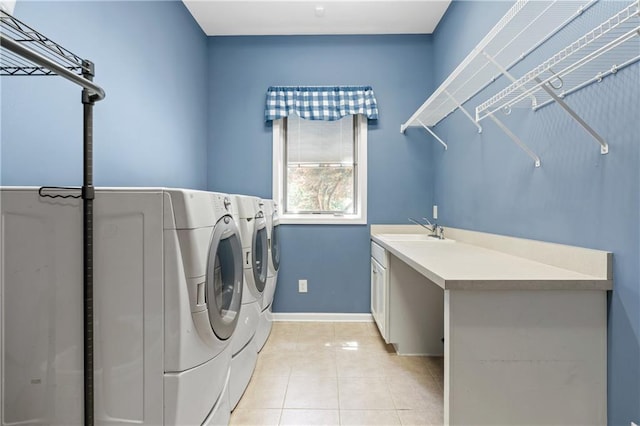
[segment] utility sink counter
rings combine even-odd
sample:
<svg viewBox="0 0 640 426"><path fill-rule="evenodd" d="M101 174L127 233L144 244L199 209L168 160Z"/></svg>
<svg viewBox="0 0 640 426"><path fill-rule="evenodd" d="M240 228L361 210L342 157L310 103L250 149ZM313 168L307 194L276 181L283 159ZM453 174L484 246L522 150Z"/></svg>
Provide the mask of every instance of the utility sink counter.
<svg viewBox="0 0 640 426"><path fill-rule="evenodd" d="M444 289L550 289L577 289L612 290L612 280L605 277L586 274L521 257L448 238L441 240L431 237L425 233L409 234L372 233L371 239Z"/></svg>
<svg viewBox="0 0 640 426"><path fill-rule="evenodd" d="M392 343L400 355L445 355L444 408L445 425L485 424L524 425L556 425L561 424L604 425L607 421L606 399L607 385L607 322L606 291L612 289L612 254L603 251L449 228L444 230L445 240L430 237L419 225L372 225L372 312L385 341Z"/></svg>

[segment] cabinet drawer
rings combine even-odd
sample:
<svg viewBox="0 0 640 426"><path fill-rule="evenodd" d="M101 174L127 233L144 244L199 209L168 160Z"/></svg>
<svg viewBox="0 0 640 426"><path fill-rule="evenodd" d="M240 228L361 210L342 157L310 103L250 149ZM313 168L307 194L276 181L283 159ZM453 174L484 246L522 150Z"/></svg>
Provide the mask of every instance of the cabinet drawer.
<svg viewBox="0 0 640 426"><path fill-rule="evenodd" d="M373 241L371 241L371 256L382 266L386 268L387 266L386 252L384 248L378 244Z"/></svg>

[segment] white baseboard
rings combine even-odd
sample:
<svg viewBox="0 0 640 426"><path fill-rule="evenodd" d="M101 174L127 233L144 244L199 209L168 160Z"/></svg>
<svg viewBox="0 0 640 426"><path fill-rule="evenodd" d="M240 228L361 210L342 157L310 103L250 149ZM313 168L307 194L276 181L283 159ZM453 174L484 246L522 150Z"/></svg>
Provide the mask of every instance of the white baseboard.
<svg viewBox="0 0 640 426"><path fill-rule="evenodd" d="M273 321L308 322L373 322L373 316L369 313L273 313Z"/></svg>

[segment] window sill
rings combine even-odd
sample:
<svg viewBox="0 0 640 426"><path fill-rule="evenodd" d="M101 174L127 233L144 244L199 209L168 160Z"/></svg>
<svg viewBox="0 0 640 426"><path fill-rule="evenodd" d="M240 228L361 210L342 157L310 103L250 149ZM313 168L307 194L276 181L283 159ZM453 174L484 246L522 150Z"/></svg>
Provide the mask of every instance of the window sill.
<svg viewBox="0 0 640 426"><path fill-rule="evenodd" d="M309 215L281 214L279 218L281 224L296 224L319 225L366 225L367 221L366 217L362 217L358 215L344 215L340 216L326 215Z"/></svg>

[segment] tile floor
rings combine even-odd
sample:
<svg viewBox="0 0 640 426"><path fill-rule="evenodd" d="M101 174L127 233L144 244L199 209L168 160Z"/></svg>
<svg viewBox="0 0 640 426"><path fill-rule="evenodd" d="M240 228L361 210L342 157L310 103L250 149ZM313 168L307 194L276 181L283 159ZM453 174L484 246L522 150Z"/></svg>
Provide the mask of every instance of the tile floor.
<svg viewBox="0 0 640 426"><path fill-rule="evenodd" d="M275 322L269 339L259 355L257 366L248 388L231 416L230 425L443 425L443 359L439 357L417 357L397 356L391 347L384 344L374 323L327 323Z"/></svg>

